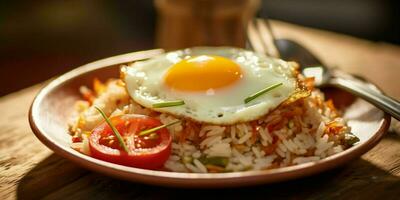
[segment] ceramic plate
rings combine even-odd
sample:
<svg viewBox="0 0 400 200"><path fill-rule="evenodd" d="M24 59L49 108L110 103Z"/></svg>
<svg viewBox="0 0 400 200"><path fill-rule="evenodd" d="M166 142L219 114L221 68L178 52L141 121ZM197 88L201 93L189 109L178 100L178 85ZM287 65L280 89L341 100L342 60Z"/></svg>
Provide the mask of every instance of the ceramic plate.
<svg viewBox="0 0 400 200"><path fill-rule="evenodd" d="M147 170L123 166L95 159L80 153L70 148L71 137L68 132L67 121L73 111L75 101L80 99L79 89L80 85L90 85L95 77L105 80L114 77L119 77L119 65L148 58L164 52L162 49L151 50L131 53L100 60L83 66L61 76L51 82L40 91L31 106L29 117L31 128L40 141L58 154L86 168L118 178L155 185L174 187L188 187L209 188L243 186L277 182L307 176L331 169L358 157L376 145L388 128L390 121L390 117L370 104L343 91L332 89L328 89L324 91L326 95L334 100L338 107L344 111L344 116L348 121L353 133L359 137L361 141L351 148L317 162L310 163L270 170L260 171L237 172L214 174L182 173Z"/></svg>

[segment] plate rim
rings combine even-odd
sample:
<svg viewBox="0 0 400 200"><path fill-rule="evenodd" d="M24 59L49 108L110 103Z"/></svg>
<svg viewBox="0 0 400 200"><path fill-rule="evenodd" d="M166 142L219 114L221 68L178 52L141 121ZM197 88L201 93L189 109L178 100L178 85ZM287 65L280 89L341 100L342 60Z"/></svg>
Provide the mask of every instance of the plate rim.
<svg viewBox="0 0 400 200"><path fill-rule="evenodd" d="M96 159L78 152L69 147L67 148L53 140L43 128L38 126L37 120L40 119L38 113L40 102L52 91L56 88L74 77L85 74L97 69L106 68L114 65L132 62L149 58L165 52L163 49L152 49L150 50L140 51L119 55L98 60L84 65L70 71L60 76L44 86L37 94L32 103L29 110L29 123L32 130L35 135L41 142L55 153L67 159L72 161L82 167L111 176L122 179L154 185L171 187L194 188L221 188L243 186L247 186L259 184L279 182L283 181L307 176L338 167L353 159L357 158L371 149L382 139L389 127L391 118L389 114L383 112L383 116L380 121L379 128L370 138L361 144L350 148L342 152L333 155L316 162L307 163L286 167L274 169L258 171L234 172L209 174L173 172L159 171L142 169L124 166ZM188 184L188 181L196 180L196 183ZM225 182L229 180L229 184L220 184ZM246 182L239 179L246 179ZM300 171L304 173L297 173Z"/></svg>

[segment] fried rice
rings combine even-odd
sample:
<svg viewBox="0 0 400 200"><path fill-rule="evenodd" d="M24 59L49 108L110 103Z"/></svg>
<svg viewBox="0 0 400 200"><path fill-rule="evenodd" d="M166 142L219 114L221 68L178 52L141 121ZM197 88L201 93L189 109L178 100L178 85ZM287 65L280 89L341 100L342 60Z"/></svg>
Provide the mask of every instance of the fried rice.
<svg viewBox="0 0 400 200"><path fill-rule="evenodd" d="M178 172L208 173L213 172L231 172L253 170L265 170L321 160L329 156L340 152L351 146L357 140L351 133L344 119L340 117L340 113L335 108L331 100L325 100L324 94L317 89L310 88L311 93L307 96L286 104L282 104L267 115L257 120L249 122L224 126L200 123L182 118L180 123L167 127L173 139L171 155L164 165L164 170ZM69 124L70 131L74 139L79 137L82 141L72 143L71 147L83 153L90 155L87 138L91 130L104 120L93 106L101 108L109 117L125 114L143 114L159 119L164 125L177 120L175 116L164 113L159 113L143 107L132 100L126 90L121 80L110 80L105 84L95 79L93 90L85 86L81 86L80 90L85 100L77 101L76 106L76 112Z"/></svg>

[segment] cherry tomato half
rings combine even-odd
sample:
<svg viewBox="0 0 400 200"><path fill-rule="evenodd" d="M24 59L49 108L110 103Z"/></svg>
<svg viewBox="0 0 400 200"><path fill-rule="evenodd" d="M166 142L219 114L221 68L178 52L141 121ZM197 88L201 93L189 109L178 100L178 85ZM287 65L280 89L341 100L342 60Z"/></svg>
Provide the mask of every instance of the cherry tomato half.
<svg viewBox="0 0 400 200"><path fill-rule="evenodd" d="M150 134L143 136L138 135L139 132L162 125L162 123L157 119L142 115L123 115L110 118L111 123L117 128L129 150L129 153L122 149L117 138L108 124L105 122L101 124L93 130L89 138L89 144L91 156L106 161L123 165L147 169L161 169L170 155L171 151L171 143L172 139L167 129L163 128Z"/></svg>

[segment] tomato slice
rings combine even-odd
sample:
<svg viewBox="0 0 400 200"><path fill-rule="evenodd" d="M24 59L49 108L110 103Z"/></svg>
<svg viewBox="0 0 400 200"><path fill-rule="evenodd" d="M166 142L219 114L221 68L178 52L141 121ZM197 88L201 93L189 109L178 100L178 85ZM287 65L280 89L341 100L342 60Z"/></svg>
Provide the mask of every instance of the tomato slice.
<svg viewBox="0 0 400 200"><path fill-rule="evenodd" d="M162 123L157 119L148 116L140 115L123 115L110 118L111 123L115 126L123 138L130 152L128 153L122 149L117 138L108 124L105 122L101 124L93 130L89 138L89 145L91 156L102 160L118 164L140 168L149 169L161 169L170 155L172 138L167 129L163 128L148 135L144 136L137 135L140 131L160 126Z"/></svg>

